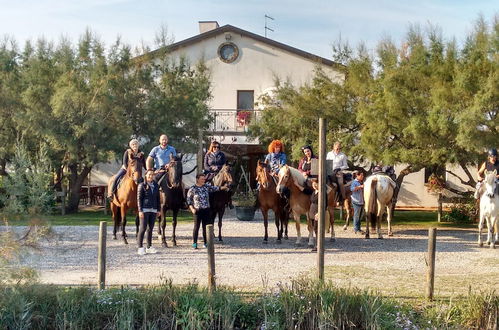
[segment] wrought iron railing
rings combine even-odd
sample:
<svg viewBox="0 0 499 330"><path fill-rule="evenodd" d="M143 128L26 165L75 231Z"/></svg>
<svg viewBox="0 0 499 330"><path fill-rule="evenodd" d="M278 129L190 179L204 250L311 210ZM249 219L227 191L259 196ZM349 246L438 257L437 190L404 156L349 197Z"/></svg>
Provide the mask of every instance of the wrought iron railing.
<svg viewBox="0 0 499 330"><path fill-rule="evenodd" d="M243 132L247 131L248 126L261 118L262 112L261 110L246 110L224 109L211 109L210 111L213 117L212 123L210 126L210 130L214 132Z"/></svg>

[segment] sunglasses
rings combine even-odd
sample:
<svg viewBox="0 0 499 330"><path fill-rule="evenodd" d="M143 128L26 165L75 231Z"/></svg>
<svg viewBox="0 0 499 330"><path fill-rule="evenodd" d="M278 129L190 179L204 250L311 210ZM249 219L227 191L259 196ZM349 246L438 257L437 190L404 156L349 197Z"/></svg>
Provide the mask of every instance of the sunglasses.
<svg viewBox="0 0 499 330"><path fill-rule="evenodd" d="M218 146L213 146L213 149L220 149L220 147Z"/></svg>

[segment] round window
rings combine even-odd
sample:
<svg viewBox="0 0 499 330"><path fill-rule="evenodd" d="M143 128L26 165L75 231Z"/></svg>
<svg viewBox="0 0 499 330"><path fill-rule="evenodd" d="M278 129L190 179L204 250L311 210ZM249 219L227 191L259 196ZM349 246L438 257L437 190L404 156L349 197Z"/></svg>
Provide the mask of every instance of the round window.
<svg viewBox="0 0 499 330"><path fill-rule="evenodd" d="M238 57L239 53L238 47L234 44L230 42L228 42L220 45L218 49L218 54L221 60L226 63L230 63L235 61Z"/></svg>

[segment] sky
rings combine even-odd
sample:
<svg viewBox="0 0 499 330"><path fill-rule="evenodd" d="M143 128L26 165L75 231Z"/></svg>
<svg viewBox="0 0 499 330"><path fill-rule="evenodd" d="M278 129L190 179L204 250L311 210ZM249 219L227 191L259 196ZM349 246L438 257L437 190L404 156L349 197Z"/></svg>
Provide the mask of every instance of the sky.
<svg viewBox="0 0 499 330"><path fill-rule="evenodd" d="M267 23L275 32L268 32L269 38L326 58L332 58L332 44L340 39L355 47L361 42L365 43L368 49L374 50L379 40L389 37L397 43L401 43L410 24L418 24L424 27L430 23L441 28L444 38L449 39L454 37L461 42L472 29L473 23L481 13L489 22L499 11L499 2L487 0L421 0L417 1L397 0L352 0L348 1L330 0L291 0L287 1L259 0L176 0L144 0L138 1L116 0L0 0L0 36L7 35L14 38L22 46L26 40L42 37L57 42L62 35L76 41L88 27L108 45L112 44L119 35L124 42L134 46L146 44L154 48L154 36L164 25L177 42L199 33L198 21L217 21L221 26L229 24L264 36L265 14L274 17Z"/></svg>

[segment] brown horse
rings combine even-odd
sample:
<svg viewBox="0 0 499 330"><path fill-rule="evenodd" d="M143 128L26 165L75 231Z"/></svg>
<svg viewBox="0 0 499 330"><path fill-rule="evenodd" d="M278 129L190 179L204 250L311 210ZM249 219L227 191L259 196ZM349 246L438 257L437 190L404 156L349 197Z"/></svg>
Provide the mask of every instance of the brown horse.
<svg viewBox="0 0 499 330"><path fill-rule="evenodd" d="M308 245L313 248L314 244L313 238L314 228L313 219L310 218L309 213L311 202L310 196L302 192L294 182L304 187L305 183L305 179L301 173L295 168L285 165L279 170L278 178L279 178L276 191L281 194L285 186L287 188L291 191L290 198L290 204L296 226L297 234L297 238L296 245L300 245L301 243L300 217L303 213L307 218L307 226L309 233L309 240ZM331 240L335 241L334 224L334 207L332 207L335 203L335 189L331 189L327 195L327 199L328 211L330 216Z"/></svg>
<svg viewBox="0 0 499 330"><path fill-rule="evenodd" d="M218 213L218 229L219 227L218 239L220 242L223 241L222 236L222 220L225 210L227 204L229 200L229 191L219 190L209 194L209 199L211 212L212 222L214 223L215 218ZM230 165L225 164L219 172L213 177L212 183L214 186L221 187L226 185L230 187L233 182L233 178L230 171L231 169Z"/></svg>
<svg viewBox="0 0 499 330"><path fill-rule="evenodd" d="M131 158L129 162L127 172L123 178L121 183L117 190L117 191L110 203L110 207L112 212L112 216L114 221L113 239L117 239L116 234L119 226L121 225L122 231L122 237L125 244L128 244L126 230L126 214L129 209L134 209L137 213L137 190L139 181L142 179L142 164L135 159ZM137 223L137 217L136 219L136 225ZM110 180L111 183L112 178Z"/></svg>
<svg viewBox="0 0 499 330"><path fill-rule="evenodd" d="M285 199L278 194L276 190L276 185L270 173L268 166L265 162L258 161L256 172L256 179L260 186L258 194L258 199L260 207L264 220L265 234L264 239L264 243L268 243L268 211L273 209L277 231L277 243L280 243L284 233L284 238L288 239L288 226L289 212L287 208Z"/></svg>

